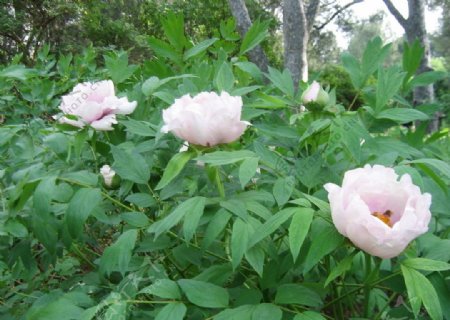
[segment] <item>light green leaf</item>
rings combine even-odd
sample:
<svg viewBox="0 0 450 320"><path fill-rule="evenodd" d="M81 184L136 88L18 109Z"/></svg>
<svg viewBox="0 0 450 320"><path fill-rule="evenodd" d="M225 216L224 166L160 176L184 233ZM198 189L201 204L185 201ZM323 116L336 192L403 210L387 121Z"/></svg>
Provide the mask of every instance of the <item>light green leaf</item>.
<svg viewBox="0 0 450 320"><path fill-rule="evenodd" d="M231 249L232 265L234 271L240 263L244 254L247 250L249 235L247 223L237 217L233 225L231 239Z"/></svg>
<svg viewBox="0 0 450 320"><path fill-rule="evenodd" d="M252 23L252 25L247 32L244 37L241 45L239 55L241 55L249 51L255 47L260 43L267 37L268 33L268 21L262 22L257 20Z"/></svg>
<svg viewBox="0 0 450 320"><path fill-rule="evenodd" d="M150 207L156 204L156 200L150 195L146 193L134 193L129 195L124 199L127 201L139 207L144 208Z"/></svg>
<svg viewBox="0 0 450 320"><path fill-rule="evenodd" d="M289 229L289 240L290 250L293 257L294 262L296 261L302 245L308 233L314 214L314 210L310 208L297 208L293 216Z"/></svg>
<svg viewBox="0 0 450 320"><path fill-rule="evenodd" d="M287 176L289 177L278 178L274 185L273 190L273 194L277 202L279 207L281 207L286 203L287 203L291 196L294 189L295 183L295 178L292 176Z"/></svg>
<svg viewBox="0 0 450 320"><path fill-rule="evenodd" d="M433 260L424 258L410 258L401 262L406 267L410 268L427 271L445 271L450 269L450 264L446 262Z"/></svg>
<svg viewBox="0 0 450 320"><path fill-rule="evenodd" d="M187 310L186 306L182 303L175 302L177 303L170 303L163 307L156 317L155 320L182 320L185 316Z"/></svg>
<svg viewBox="0 0 450 320"><path fill-rule="evenodd" d="M325 320L327 319L320 314L320 313L313 311L306 311L296 315L293 320Z"/></svg>
<svg viewBox="0 0 450 320"><path fill-rule="evenodd" d="M182 279L178 281L178 283L185 294L188 300L192 303L198 306L206 308L224 308L228 306L229 298L228 292L223 288L206 282L194 280L186 279Z"/></svg>
<svg viewBox="0 0 450 320"><path fill-rule="evenodd" d="M149 294L165 299L173 299L177 300L181 299L181 294L178 286L176 282L168 279L157 279L154 283L140 290L139 293L145 294Z"/></svg>
<svg viewBox="0 0 450 320"><path fill-rule="evenodd" d="M335 266L330 273L325 282L324 287L328 286L329 283L350 269L353 261L354 254L352 254L346 257Z"/></svg>
<svg viewBox="0 0 450 320"><path fill-rule="evenodd" d="M115 56L104 56L105 65L112 80L115 84L121 83L128 79L138 68L136 65L128 65L128 56L127 52L122 51Z"/></svg>
<svg viewBox="0 0 450 320"><path fill-rule="evenodd" d="M157 185L155 189L159 190L163 188L169 184L173 179L177 177L182 170L186 164L194 155L193 153L189 152L181 152L174 155L169 161L164 171L161 179Z"/></svg>
<svg viewBox="0 0 450 320"><path fill-rule="evenodd" d="M245 256L246 259L253 268L258 274L261 277L263 277L263 273L265 254L264 250L262 249L260 245L256 245L246 251Z"/></svg>
<svg viewBox="0 0 450 320"><path fill-rule="evenodd" d="M189 49L184 53L183 60L187 60L203 52L209 47L217 41L218 41L218 38L210 38L212 39L208 39L201 42Z"/></svg>
<svg viewBox="0 0 450 320"><path fill-rule="evenodd" d="M252 320L252 315L255 308L255 306L251 305L243 305L236 308L230 309L226 309L215 315L213 319L216 320Z"/></svg>
<svg viewBox="0 0 450 320"><path fill-rule="evenodd" d="M124 150L118 147L111 146L111 151L113 155L115 161L112 167L121 178L129 180L136 183L146 184L150 178L150 170L148 165L142 155L136 152L131 153Z"/></svg>
<svg viewBox="0 0 450 320"><path fill-rule="evenodd" d="M299 209L296 208L287 208L280 211L268 219L253 235L250 239L249 244L249 248L253 247L256 244L274 232L285 222Z"/></svg>
<svg viewBox="0 0 450 320"><path fill-rule="evenodd" d="M433 167L438 170L444 175L448 178L450 178L450 165L447 163L441 160L424 158L425 159L420 159L403 161L402 164L413 164L415 163L428 165Z"/></svg>
<svg viewBox="0 0 450 320"><path fill-rule="evenodd" d="M256 306L255 310L253 311L252 320L281 320L282 318L282 310L277 306L273 304L269 303L264 303Z"/></svg>
<svg viewBox="0 0 450 320"><path fill-rule="evenodd" d="M412 121L421 120L427 120L430 118L426 114L415 109L405 108L396 108L392 109L386 109L375 115L377 119L389 119L401 124L407 123Z"/></svg>
<svg viewBox="0 0 450 320"><path fill-rule="evenodd" d="M201 217L202 217L204 210L206 199L207 198L201 197L197 197L198 202L193 210L190 210L186 213L184 217L183 230L184 237L187 243L188 242L192 239L192 238L198 226Z"/></svg>
<svg viewBox="0 0 450 320"><path fill-rule="evenodd" d="M237 151L218 151L205 154L194 159L214 166L224 165L234 163L251 158L257 158L257 156L254 152L247 150L241 150Z"/></svg>
<svg viewBox="0 0 450 320"><path fill-rule="evenodd" d="M144 213L140 212L125 212L127 213L122 213L121 216L122 220L129 224L131 226L139 228L147 227L150 223L149 219Z"/></svg>
<svg viewBox="0 0 450 320"><path fill-rule="evenodd" d="M219 92L224 91L229 92L233 89L235 80L232 69L228 63L227 62L223 62L218 71L215 78L214 79L214 84L217 89Z"/></svg>
<svg viewBox="0 0 450 320"><path fill-rule="evenodd" d="M256 173L257 167L258 169L259 158L246 158L241 164L239 168L239 178L242 188L246 187L245 186Z"/></svg>
<svg viewBox="0 0 450 320"><path fill-rule="evenodd" d="M228 222L231 217L231 215L227 210L223 209L219 209L209 223L205 232L202 244L202 248L206 250L216 239L219 235L225 228Z"/></svg>

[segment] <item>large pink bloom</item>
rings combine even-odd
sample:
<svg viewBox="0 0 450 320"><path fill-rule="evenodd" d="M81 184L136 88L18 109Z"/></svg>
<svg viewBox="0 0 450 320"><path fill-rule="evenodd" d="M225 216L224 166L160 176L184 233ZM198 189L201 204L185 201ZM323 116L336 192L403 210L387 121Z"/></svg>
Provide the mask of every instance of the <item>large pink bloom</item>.
<svg viewBox="0 0 450 320"><path fill-rule="evenodd" d="M431 195L427 193L422 194L419 188L413 184L409 175L405 174L398 180L398 176L393 169L378 165L366 165L365 167L347 171L344 176L342 187L329 183L324 186L328 193L333 222L340 233L348 238L358 247L372 255L387 259L399 255L411 241L428 230L428 225L431 218L430 208L431 202Z"/></svg>
<svg viewBox="0 0 450 320"><path fill-rule="evenodd" d="M69 124L80 128L89 125L98 130L113 130L112 125L117 123L115 114L129 114L133 112L137 105L137 101L129 102L127 98L119 98L115 96L114 83L108 79L104 81L80 83L74 87L71 93L62 97L62 102L59 108L65 115L73 115L78 119L72 119L65 116L59 118L59 122Z"/></svg>
<svg viewBox="0 0 450 320"><path fill-rule="evenodd" d="M192 144L206 146L212 146L223 143L228 143L236 140L242 135L249 123L241 120L242 101L241 97L230 96L227 92L223 92L219 95L213 92L203 92L195 96L185 95L178 99L167 109L163 110L163 115L164 125L161 130L166 133L170 131L180 138L187 141Z"/></svg>

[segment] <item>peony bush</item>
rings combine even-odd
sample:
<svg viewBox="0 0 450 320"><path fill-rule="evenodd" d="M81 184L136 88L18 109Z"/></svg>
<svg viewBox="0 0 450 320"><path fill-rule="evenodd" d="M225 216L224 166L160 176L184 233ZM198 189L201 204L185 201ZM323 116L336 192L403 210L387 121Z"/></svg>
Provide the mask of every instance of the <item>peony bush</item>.
<svg viewBox="0 0 450 320"><path fill-rule="evenodd" d="M431 71L421 76L414 76L420 51L418 46L404 57L402 65L384 66L388 46L377 37L369 42L361 61L346 53L341 60L358 95L348 104L336 100L336 90L316 81L317 75L312 74L310 84L295 86L288 70L260 70L244 55L264 38L265 30L255 29L239 42L229 24L223 24L216 38L196 42L185 36L181 17L173 16L165 24L166 39L149 39L154 58L139 65L129 65L127 52L112 51L102 58L89 47L81 56L51 56L44 47L32 68L13 63L0 76L1 103L5 106L0 131L0 319L118 319L274 319L449 319L449 199L450 165L448 128L428 134L425 127L440 104L413 106L409 95L415 87L436 80L443 75ZM365 102L356 109L354 101Z"/></svg>

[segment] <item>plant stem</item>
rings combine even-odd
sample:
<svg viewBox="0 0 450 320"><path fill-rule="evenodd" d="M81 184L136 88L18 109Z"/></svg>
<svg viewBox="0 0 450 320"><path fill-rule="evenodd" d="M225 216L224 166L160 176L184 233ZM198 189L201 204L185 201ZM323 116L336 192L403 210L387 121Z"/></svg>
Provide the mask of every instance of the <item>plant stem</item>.
<svg viewBox="0 0 450 320"><path fill-rule="evenodd" d="M219 168L217 167L215 167L215 180L218 190L219 194L221 198L225 198L225 191L223 183L220 176Z"/></svg>
<svg viewBox="0 0 450 320"><path fill-rule="evenodd" d="M367 318L369 315L369 302L370 298L371 286L369 282L370 279L371 269L372 260L370 255L366 253L365 254L365 275L364 296L364 300L365 298L364 305L364 316Z"/></svg>

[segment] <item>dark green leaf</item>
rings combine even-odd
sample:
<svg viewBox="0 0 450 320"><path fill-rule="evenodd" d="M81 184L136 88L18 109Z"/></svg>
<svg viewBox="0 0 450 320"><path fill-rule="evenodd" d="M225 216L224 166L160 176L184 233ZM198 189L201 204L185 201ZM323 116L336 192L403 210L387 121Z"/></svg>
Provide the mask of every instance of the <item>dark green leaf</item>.
<svg viewBox="0 0 450 320"><path fill-rule="evenodd" d="M198 306L206 308L224 308L228 306L229 296L227 291L223 288L206 282L194 280L187 279L183 279L178 281L178 283L188 299L192 303Z"/></svg>
<svg viewBox="0 0 450 320"><path fill-rule="evenodd" d="M285 284L278 287L277 292L275 298L275 302L279 304L296 304L308 306L313 307L317 307L321 305L322 301L319 295L314 291L304 286L296 284Z"/></svg>
<svg viewBox="0 0 450 320"><path fill-rule="evenodd" d="M181 299L181 294L177 283L171 280L167 279L157 279L153 284L140 290L139 293L155 295L156 296L165 299L173 299L177 300Z"/></svg>
<svg viewBox="0 0 450 320"><path fill-rule="evenodd" d="M155 189L158 190L163 188L169 184L173 179L177 177L182 170L186 164L195 154L188 152L181 152L174 155L169 161L164 171L161 179Z"/></svg>
<svg viewBox="0 0 450 320"><path fill-rule="evenodd" d="M249 235L247 223L237 217L233 225L231 239L231 250L232 264L233 270L237 268L241 261L244 254L247 250L248 245Z"/></svg>
<svg viewBox="0 0 450 320"><path fill-rule="evenodd" d="M277 306L273 304L269 303L264 303L256 306L255 310L253 311L252 320L281 320L282 318L282 310Z"/></svg>
<svg viewBox="0 0 450 320"><path fill-rule="evenodd" d="M135 228L131 230L128 230L121 234L117 240L109 247L105 249L101 258L100 263L100 272L109 275L113 270L119 270L123 276L128 270L128 266L130 262L132 254L137 238L138 232Z"/></svg>
<svg viewBox="0 0 450 320"><path fill-rule="evenodd" d="M291 196L294 189L295 182L295 178L293 176L289 176L289 177L278 178L274 185L273 190L273 194L277 202L279 207L283 206L284 204L288 202Z"/></svg>
<svg viewBox="0 0 450 320"><path fill-rule="evenodd" d="M217 41L219 40L216 38L211 38L213 39L208 39L203 41L199 43L193 47L187 50L184 54L183 59L186 60L190 59L190 58L195 56L203 52L209 47Z"/></svg>
<svg viewBox="0 0 450 320"><path fill-rule="evenodd" d="M150 170L148 165L142 155L136 152L131 153L124 150L119 147L111 146L112 153L115 161L112 167L121 178L129 180L136 183L146 184L150 178Z"/></svg>
<svg viewBox="0 0 450 320"><path fill-rule="evenodd" d="M186 306L182 303L175 302L177 303L170 303L163 307L156 317L155 320L182 320L185 316L187 310Z"/></svg>
<svg viewBox="0 0 450 320"><path fill-rule="evenodd" d="M296 261L302 245L305 239L310 227L314 213L314 210L310 208L297 208L297 209L293 216L289 229L289 240L290 250L293 257L294 262Z"/></svg>

